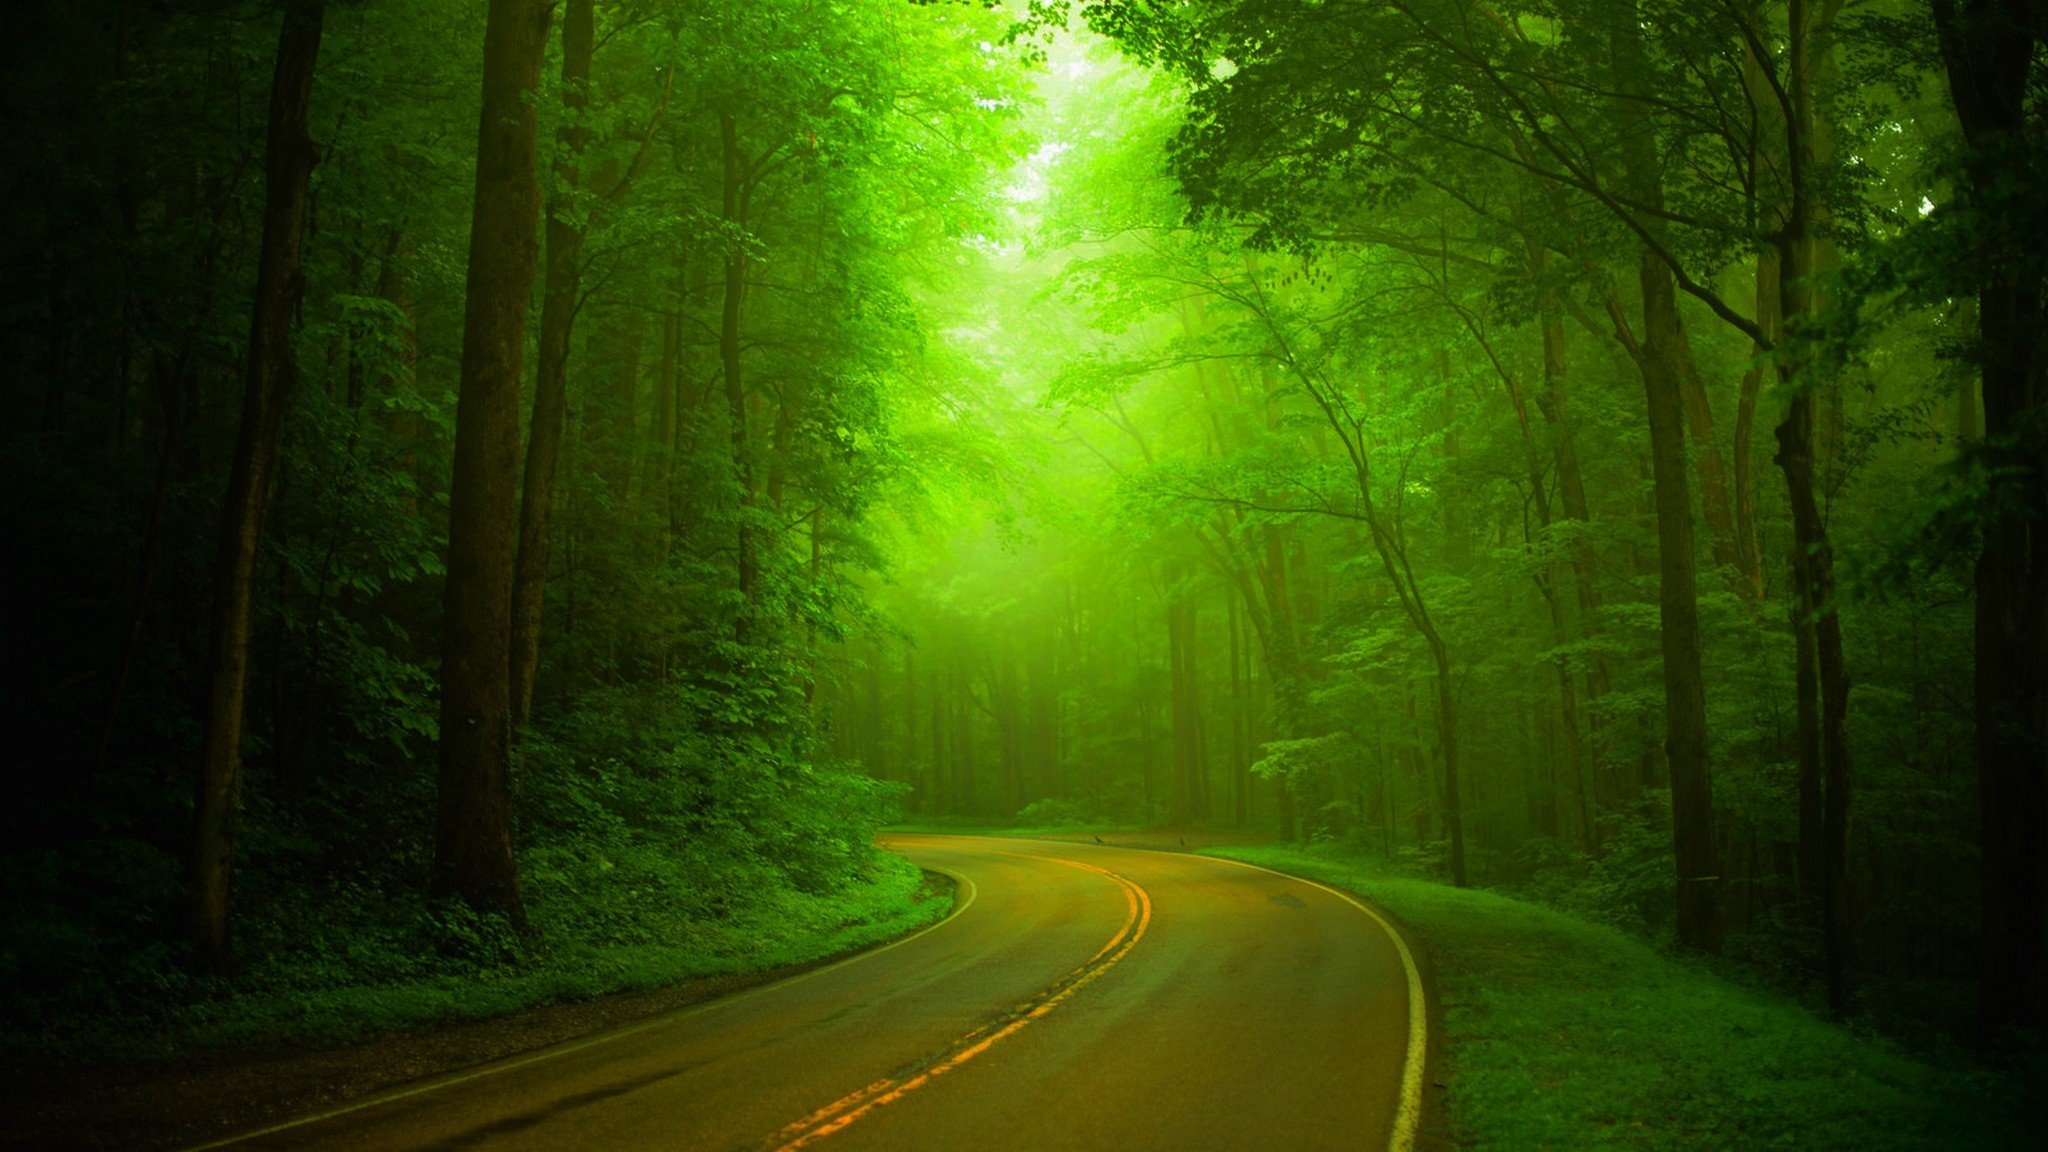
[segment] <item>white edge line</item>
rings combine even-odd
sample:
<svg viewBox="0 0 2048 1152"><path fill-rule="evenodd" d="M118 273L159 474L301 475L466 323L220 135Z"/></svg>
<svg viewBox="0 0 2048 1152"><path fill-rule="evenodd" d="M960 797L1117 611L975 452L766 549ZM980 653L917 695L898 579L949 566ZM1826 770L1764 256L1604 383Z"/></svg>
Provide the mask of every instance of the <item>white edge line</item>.
<svg viewBox="0 0 2048 1152"><path fill-rule="evenodd" d="M594 1047L773 992L906 945L956 920L978 897L978 889L970 878L943 868L925 868L953 879L966 892L946 917L911 934L814 969L593 1036L394 1091L369 1096L343 1106L201 1144L184 1147L178 1152L203 1152L226 1147L491 1076Z"/></svg>
<svg viewBox="0 0 2048 1152"><path fill-rule="evenodd" d="M1314 880L1255 864L1220 856L1200 856L1206 859L1264 872L1313 887L1335 896L1361 910L1374 920L1392 941L1400 957L1406 978L1409 1008L1408 1038L1402 1078L1400 1100L1388 1146L1390 1152L1412 1152L1417 1137L1422 1103L1422 1081L1425 1068L1427 1044L1427 1007L1418 965L1402 934L1378 911L1352 894Z"/></svg>

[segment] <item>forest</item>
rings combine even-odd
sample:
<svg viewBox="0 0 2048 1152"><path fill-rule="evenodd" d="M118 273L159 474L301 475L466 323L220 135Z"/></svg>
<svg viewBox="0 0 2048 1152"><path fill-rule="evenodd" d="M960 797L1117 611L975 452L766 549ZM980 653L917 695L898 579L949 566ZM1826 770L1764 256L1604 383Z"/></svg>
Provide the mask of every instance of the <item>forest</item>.
<svg viewBox="0 0 2048 1152"><path fill-rule="evenodd" d="M0 821L0 1047L9 1063L286 1040L317 1043L833 956L939 922L956 904L882 835L954 832L1274 845L1561 912L1899 1050L2039 1075L2048 981L2048 4L2015 0L78 0L0 5L0 326L15 764Z"/></svg>

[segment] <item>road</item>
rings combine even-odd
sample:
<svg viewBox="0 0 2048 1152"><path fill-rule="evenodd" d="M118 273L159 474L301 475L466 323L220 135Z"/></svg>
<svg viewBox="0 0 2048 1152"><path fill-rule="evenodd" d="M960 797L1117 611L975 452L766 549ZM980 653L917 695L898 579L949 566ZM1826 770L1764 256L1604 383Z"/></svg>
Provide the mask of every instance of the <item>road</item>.
<svg viewBox="0 0 2048 1152"><path fill-rule="evenodd" d="M870 1152L874 1150L1407 1149L1414 1141L1425 1040L1414 961L1375 912L1332 889L1211 858L1091 845L975 837L904 835L887 846L961 882L954 916L923 932L825 968L639 1024L399 1089L334 1111L205 1147L344 1150L569 1149Z"/></svg>

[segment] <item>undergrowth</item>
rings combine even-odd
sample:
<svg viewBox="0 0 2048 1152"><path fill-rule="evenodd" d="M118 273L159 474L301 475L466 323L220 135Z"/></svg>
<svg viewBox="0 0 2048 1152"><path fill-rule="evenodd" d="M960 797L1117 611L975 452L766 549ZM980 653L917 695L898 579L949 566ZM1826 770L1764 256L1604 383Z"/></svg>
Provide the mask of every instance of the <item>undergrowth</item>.
<svg viewBox="0 0 2048 1152"><path fill-rule="evenodd" d="M0 904L0 1052L78 1056L141 1055L223 1044L345 1041L373 1033L808 961L897 936L945 915L952 901L925 891L919 869L874 847L874 831L893 814L897 787L809 760L784 742L716 735L673 696L624 693L586 696L577 711L529 733L519 770L519 858L530 931L519 935L503 918L429 896L431 772L395 773L375 804L342 804L318 791L253 790L238 850L235 967L228 975L203 975L183 940L178 854L121 828L50 851L30 846L0 857Z"/></svg>

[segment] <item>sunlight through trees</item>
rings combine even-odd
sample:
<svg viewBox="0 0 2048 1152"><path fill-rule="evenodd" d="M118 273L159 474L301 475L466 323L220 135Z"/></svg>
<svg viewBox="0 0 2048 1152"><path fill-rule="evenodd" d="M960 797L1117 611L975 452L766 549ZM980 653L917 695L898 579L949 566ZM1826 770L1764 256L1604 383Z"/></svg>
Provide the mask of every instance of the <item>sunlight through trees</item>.
<svg viewBox="0 0 2048 1152"><path fill-rule="evenodd" d="M2025 0L1566 0L1054 0L1032 3L570 0L88 2L6 10L6 324L17 662L31 683L18 753L30 794L6 816L5 1019L35 1029L209 1012L236 996L571 967L815 899L867 924L912 915L916 876L872 844L879 827L1148 828L1342 844L1450 885L1494 887L1647 936L1896 1029L2038 1030L2048 1012L2048 582L2037 541L2048 506L2043 428L2043 23Z"/></svg>

